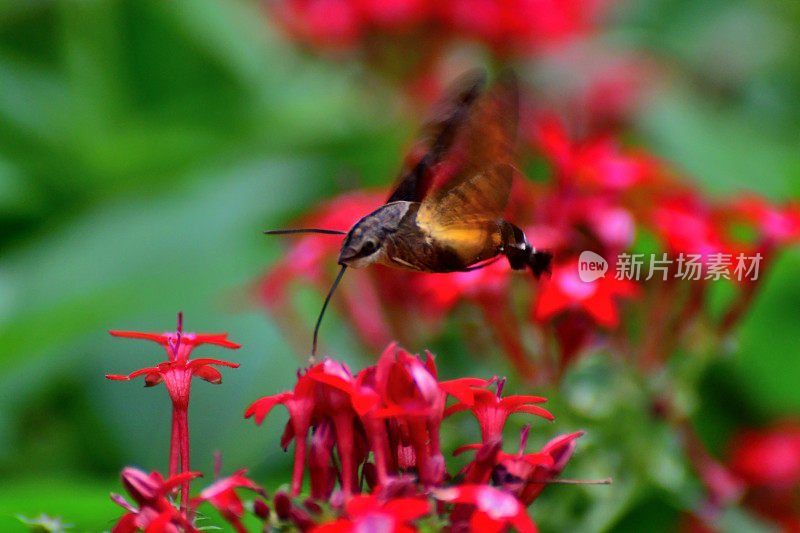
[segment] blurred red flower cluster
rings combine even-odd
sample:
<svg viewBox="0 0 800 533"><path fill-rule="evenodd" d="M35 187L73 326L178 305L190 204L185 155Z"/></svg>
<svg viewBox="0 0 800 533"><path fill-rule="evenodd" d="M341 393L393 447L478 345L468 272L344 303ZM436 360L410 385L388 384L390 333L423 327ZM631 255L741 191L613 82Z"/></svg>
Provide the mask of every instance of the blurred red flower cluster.
<svg viewBox="0 0 800 533"><path fill-rule="evenodd" d="M800 489L800 425L795 421L776 422L761 428L746 428L738 431L728 443L725 462L717 462L696 445L694 452L704 457L699 461L701 477L707 488L707 499L694 513L685 517L682 530L693 533L713 533L725 531L722 512L727 506L738 504L749 511L767 528L790 533L800 532L800 502L798 496Z"/></svg>
<svg viewBox="0 0 800 533"><path fill-rule="evenodd" d="M537 405L546 399L534 396L501 396L505 380L468 378L440 382L432 355L428 353L424 360L390 344L377 363L354 376L345 365L328 359L300 373L293 391L263 398L250 405L245 415L260 424L273 407L282 403L290 414L282 440L284 449L295 440L295 457L291 496L300 496L306 470L310 481L311 505L282 512L300 528L323 502L328 502L337 515L318 531L354 531L378 523L387 525L380 531L414 531L408 525L424 515L441 514L455 531L501 531L511 524L520 531L536 530L524 509L533 502L547 482L558 476L571 458L579 432L554 439L538 453L524 452L530 426L525 427L519 454L506 454L501 450L503 426L512 413L528 413L552 420L552 414ZM471 411L480 425L483 442L457 450L476 449L475 458L458 473L449 472L440 445L442 420L459 411ZM429 497L454 506L430 506ZM448 396L457 401L446 409Z"/></svg>
<svg viewBox="0 0 800 533"><path fill-rule="evenodd" d="M427 0L277 0L265 2L266 7L285 31L293 38L318 48L333 49L363 47L368 53L376 44L376 39L388 36L398 39L408 35L410 43L423 36L425 42L418 42L416 48L434 48L449 40L470 39L485 43L499 53L529 52L589 31L609 0L446 0L438 2Z"/></svg>
<svg viewBox="0 0 800 533"><path fill-rule="evenodd" d="M742 431L731 441L728 457L729 468L742 482L744 490L744 504L755 511L755 513L787 532L800 532L800 501L797 494L800 489L800 425L796 422L785 422L758 429L750 429Z"/></svg>

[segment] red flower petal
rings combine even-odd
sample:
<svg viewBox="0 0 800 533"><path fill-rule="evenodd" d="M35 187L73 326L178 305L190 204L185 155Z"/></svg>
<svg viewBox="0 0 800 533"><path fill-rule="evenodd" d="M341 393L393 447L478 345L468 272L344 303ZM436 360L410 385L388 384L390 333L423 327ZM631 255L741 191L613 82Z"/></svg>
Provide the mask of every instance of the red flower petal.
<svg viewBox="0 0 800 533"><path fill-rule="evenodd" d="M473 450L477 450L483 447L483 444L471 444L469 445L465 445L458 448L452 453L453 456L457 456L467 451Z"/></svg>
<svg viewBox="0 0 800 533"><path fill-rule="evenodd" d="M553 421L555 418L550 412L543 408L537 406L527 405L523 405L515 409L514 412L523 413L533 414L547 419Z"/></svg>
<svg viewBox="0 0 800 533"><path fill-rule="evenodd" d="M434 491L434 497L443 501L474 504L486 517L472 515L481 525L481 531L492 530L496 524L512 524L519 532L532 533L537 531L535 526L526 513L524 508L514 496L488 485L462 485Z"/></svg>
<svg viewBox="0 0 800 533"><path fill-rule="evenodd" d="M141 375L146 374L153 372L157 373L161 371L156 367L149 367L135 371L128 375L106 375L106 379L117 380L130 380Z"/></svg>
<svg viewBox="0 0 800 533"><path fill-rule="evenodd" d="M419 498L401 498L403 499L392 500L385 504L383 511L392 515L401 522L408 522L416 519L429 513L431 509L429 502Z"/></svg>
<svg viewBox="0 0 800 533"><path fill-rule="evenodd" d="M255 415L255 421L257 425L260 425L268 413L278 404L283 404L294 397L294 393L290 392L284 392L277 395L265 397L255 401L248 407L243 418L248 418L251 416Z"/></svg>
<svg viewBox="0 0 800 533"><path fill-rule="evenodd" d="M474 399L474 394L473 387L485 387L491 384L491 379L489 381L477 378L462 378L438 383L441 389L461 402L472 405Z"/></svg>
<svg viewBox="0 0 800 533"><path fill-rule="evenodd" d="M175 488L179 486L185 482L193 479L198 477L202 477L203 474L199 472L184 472L171 477L164 481L161 490L162 494L166 494L170 492Z"/></svg>
<svg viewBox="0 0 800 533"><path fill-rule="evenodd" d="M231 349L237 349L242 346L238 344L227 340L228 333L210 334L204 334L186 333L182 335L182 342L186 342L194 346L198 346L204 344L211 344Z"/></svg>
<svg viewBox="0 0 800 533"><path fill-rule="evenodd" d="M203 501L208 501L216 498L226 492L236 488L244 488L263 493L263 489L244 475L247 469L241 469L234 474L228 477L222 479L205 488L199 495L192 500L196 505Z"/></svg>
<svg viewBox="0 0 800 533"><path fill-rule="evenodd" d="M125 513L118 521L111 531L111 533L137 533L140 529L136 522L138 515L138 511Z"/></svg>
<svg viewBox="0 0 800 533"><path fill-rule="evenodd" d="M498 404L509 409L516 409L518 405L533 403L543 403L547 401L547 398L538 396L524 395L515 395L511 396L505 397Z"/></svg>
<svg viewBox="0 0 800 533"><path fill-rule="evenodd" d="M216 369L210 366L202 366L196 369L193 375L214 384L220 384L222 381L222 376L220 372Z"/></svg>
<svg viewBox="0 0 800 533"><path fill-rule="evenodd" d="M168 528L173 518L175 511L173 510L169 510L163 512L148 524L143 533L170 533L175 530L174 526Z"/></svg>
<svg viewBox="0 0 800 533"><path fill-rule="evenodd" d="M111 493L110 498L116 503L127 510L131 512L138 512L138 510L125 499L122 495Z"/></svg>
<svg viewBox="0 0 800 533"><path fill-rule="evenodd" d="M237 363L232 363L225 361L213 359L205 358L200 358L188 362L187 367L191 368L204 365L216 365L237 368L241 365Z"/></svg>
<svg viewBox="0 0 800 533"><path fill-rule="evenodd" d="M468 405L463 403L459 403L453 405L445 410L444 415L444 419L455 413L462 411L467 410L471 407Z"/></svg>
<svg viewBox="0 0 800 533"><path fill-rule="evenodd" d="M128 331L108 331L111 335L119 337L142 339L154 341L159 343L165 346L171 339L170 334L162 334Z"/></svg>
<svg viewBox="0 0 800 533"><path fill-rule="evenodd" d="M155 386L163 381L163 374L160 372L151 372L146 375L145 380L145 386L148 387Z"/></svg>

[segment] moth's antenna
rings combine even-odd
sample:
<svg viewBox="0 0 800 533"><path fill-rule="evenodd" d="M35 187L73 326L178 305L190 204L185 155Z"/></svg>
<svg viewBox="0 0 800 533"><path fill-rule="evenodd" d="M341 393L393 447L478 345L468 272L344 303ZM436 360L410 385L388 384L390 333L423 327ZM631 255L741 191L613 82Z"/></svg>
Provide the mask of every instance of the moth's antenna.
<svg viewBox="0 0 800 533"><path fill-rule="evenodd" d="M276 230L264 231L263 233L267 235L297 234L304 233L331 234L338 235L344 235L348 232L343 231L322 229L317 229L311 228L309 229L292 229Z"/></svg>
<svg viewBox="0 0 800 533"><path fill-rule="evenodd" d="M317 346L318 334L322 319L329 302L347 267L347 264L342 264L339 272L325 299L314 329L312 349L309 360L310 364L314 363Z"/></svg>

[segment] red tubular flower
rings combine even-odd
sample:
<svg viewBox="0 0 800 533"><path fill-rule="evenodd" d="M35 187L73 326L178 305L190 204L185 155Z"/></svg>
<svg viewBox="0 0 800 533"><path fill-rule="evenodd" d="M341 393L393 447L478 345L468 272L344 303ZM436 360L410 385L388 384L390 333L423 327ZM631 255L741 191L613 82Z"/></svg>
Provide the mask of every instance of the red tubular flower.
<svg viewBox="0 0 800 533"><path fill-rule="evenodd" d="M381 401L382 408L366 413L373 418L389 418L396 434L392 437L397 453L394 464L408 468L415 467L422 483L426 485L439 486L443 480L446 473L439 439L440 427L444 416L447 393L470 406L475 396L472 387L488 386L489 381L469 378L438 383L438 374L433 356L427 351L425 361L391 344L384 352L373 373L362 372L359 376L359 383L366 384L368 375L374 391ZM376 463L379 456L376 451ZM368 426L374 428L374 423Z"/></svg>
<svg viewBox="0 0 800 533"><path fill-rule="evenodd" d="M314 405L313 389L316 383L305 375L300 375L293 391L262 398L251 404L247 409L244 416L246 418L253 416L258 426L275 405L281 404L285 406L289 412L289 420L287 424L287 430L288 440L295 439L295 454L294 467L291 490L293 496L300 495L306 455L306 437L311 425L311 421ZM288 442L282 442L284 449L288 446Z"/></svg>
<svg viewBox="0 0 800 533"><path fill-rule="evenodd" d="M354 492L358 465L361 461L357 454L356 444L355 423L357 415L352 406L352 399L354 379L346 365L327 359L323 363L309 369L306 375L317 383L315 390L315 411L318 417L332 420L335 430L338 457L341 463L342 490L348 498Z"/></svg>
<svg viewBox="0 0 800 533"><path fill-rule="evenodd" d="M118 521L111 533L132 533L143 530L154 533L177 533L181 531L188 533L198 532L187 517L185 512L181 512L173 506L167 497L171 492L191 479L202 474L195 472L184 472L164 480L160 473L155 471L148 474L135 468L128 467L123 470L121 475L123 486L139 507L137 508L130 504L120 495L112 494L111 499L128 511Z"/></svg>
<svg viewBox="0 0 800 533"><path fill-rule="evenodd" d="M190 394L191 378L198 377L215 384L221 383L221 373L211 365L237 368L239 364L213 359L189 359L192 350L199 345L211 344L227 348L237 349L241 346L226 339L228 334L206 334L184 333L182 329L182 313L178 313L178 324L177 331L160 334L125 331L109 331L113 336L150 340L160 344L167 350L168 360L155 366L138 370L128 375L106 375L109 380L130 380L141 375L145 375L145 386L150 387L163 381L167 389L173 405L172 430L169 469L170 476L175 476L180 468L181 472L189 472L189 462L188 405ZM188 479L182 487L181 508L186 512L189 495Z"/></svg>
<svg viewBox="0 0 800 533"><path fill-rule="evenodd" d="M534 533L538 530L526 512L522 504L512 495L488 485L460 485L443 489L439 489L434 492L434 497L440 501L475 505L475 507L469 522L469 531L477 531L491 533L499 533L512 526L521 533Z"/></svg>
<svg viewBox="0 0 800 533"><path fill-rule="evenodd" d="M518 498L525 506L529 506L544 488L546 483L558 477L564 469L571 458L576 446L576 439L584 434L583 430L574 433L558 437L548 442L538 454L530 454L526 456L521 453L528 433L524 432L521 441L521 451L519 456L509 457L507 462L502 463L508 472L516 472L527 475L523 478L527 482L518 493ZM539 455L551 458L550 460L538 459ZM533 465L533 470L527 469Z"/></svg>
<svg viewBox="0 0 800 533"><path fill-rule="evenodd" d="M453 456L457 456L465 451L470 450L476 450L475 458L462 469L464 476L463 483L468 484L485 484L489 482L491 478L493 470L503 453L501 449L502 443L500 440L495 440L485 444L478 444L468 445L460 447L453 452Z"/></svg>
<svg viewBox="0 0 800 533"><path fill-rule="evenodd" d="M345 509L347 518L340 518L333 522L319 526L312 531L320 533L341 533L374 531L384 533L410 533L418 530L408 524L431 512L430 505L424 498L406 497L383 501L373 494L369 496L356 496L349 500Z"/></svg>
<svg viewBox="0 0 800 533"><path fill-rule="evenodd" d="M243 503L235 491L236 488L244 488L264 494L264 490L245 476L246 469L241 469L233 475L220 480L206 488L196 497L191 500L191 507L195 508L203 502L208 502L218 510L225 520L233 526L237 532L246 533L247 531L241 521L244 511Z"/></svg>
<svg viewBox="0 0 800 533"><path fill-rule="evenodd" d="M311 497L316 500L327 501L334 489L336 478L336 470L331 463L333 450L335 445L335 431L333 423L329 420L323 420L316 428L312 437L307 460L310 473Z"/></svg>
<svg viewBox="0 0 800 533"><path fill-rule="evenodd" d="M519 454L503 454L500 439L505 420L511 413L522 412L553 418L547 411L533 404L544 401L540 396L501 396L504 380L499 380L496 394L485 388L496 381L469 378L440 382L432 354L428 353L424 359L390 344L376 365L366 368L354 378L347 367L330 359L299 373L295 390L255 401L244 415L260 423L276 404L284 404L291 414L282 443L297 439L292 494L299 495L306 466L310 470L312 498L304 504L310 515L294 504L288 494L278 492L274 499L274 511L280 520L290 521L303 531L314 529L313 517L322 514L320 501L328 501L338 518L313 530L317 531L396 531L405 533L416 531L413 521L431 511L430 505L420 494L432 494L440 500L440 510L448 501L455 504L449 513L453 531L502 531L512 526L521 531L536 531L520 502L531 502L545 482L560 474L572 454L577 433L550 441L540 453L524 453L525 437ZM474 460L465 467L462 485L439 490L448 478L438 438L443 417L459 410L471 410L480 423L485 444L465 447L479 449ZM353 478L361 465L361 479L373 492L369 496L354 494L362 488ZM448 394L458 399L450 409L444 409ZM506 492L487 486L493 477ZM308 433L313 427L310 449L306 454ZM337 477L342 490L333 490Z"/></svg>
<svg viewBox="0 0 800 533"><path fill-rule="evenodd" d="M563 470L571 457L575 447L575 439L582 435L582 431L558 437L547 443L539 453L524 453L530 428L527 424L521 432L520 449L519 454L509 454L499 451L495 456L495 462L492 466L491 475L493 483L503 490L512 494L525 506L529 506L543 489L546 483L556 478ZM460 447L453 454L458 455L468 450L478 450L478 454L484 453L488 445L474 444ZM475 462L479 461L477 454ZM466 477L464 482L470 482ZM467 466L471 468L472 463Z"/></svg>
<svg viewBox="0 0 800 533"><path fill-rule="evenodd" d="M482 442L486 444L494 440L501 439L504 425L510 414L519 412L537 415L552 421L555 417L546 410L533 404L545 402L546 398L535 396L528 396L518 395L501 398L502 390L505 383L505 377L497 383L497 393L484 389L473 389L473 404L469 404L461 401L448 408L445 412L445 417L449 416L456 412L470 410L479 422L482 436Z"/></svg>
<svg viewBox="0 0 800 533"><path fill-rule="evenodd" d="M354 488L356 469L359 462L355 445L355 431L354 424L356 414L352 407L353 378L346 366L326 358L324 362L309 368L304 374L300 374L294 391L262 398L249 406L245 413L245 419L254 416L258 425L275 405L281 404L285 405L290 414L284 447L292 438L296 439L294 470L291 495L296 496L300 494L305 466L308 433L312 426L318 426L321 421L326 419L331 421L335 427L336 443L342 468L342 488L346 495L352 494Z"/></svg>
<svg viewBox="0 0 800 533"><path fill-rule="evenodd" d="M427 354L426 363L392 344L387 348L376 366L376 386L385 406L379 413L380 416L392 416L400 426L400 433L407 436L407 442L413 448L415 461L420 481L425 484L438 485L444 478L444 462L439 443L439 431L444 411L445 395L440 388L436 376L436 371L432 356Z"/></svg>

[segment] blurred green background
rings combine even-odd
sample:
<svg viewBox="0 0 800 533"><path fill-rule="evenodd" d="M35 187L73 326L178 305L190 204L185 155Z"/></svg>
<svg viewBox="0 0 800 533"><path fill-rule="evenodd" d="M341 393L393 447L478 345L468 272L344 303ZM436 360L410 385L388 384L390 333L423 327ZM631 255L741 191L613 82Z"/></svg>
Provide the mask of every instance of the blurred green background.
<svg viewBox="0 0 800 533"><path fill-rule="evenodd" d="M272 491L287 480L288 458L277 446L285 415L279 411L260 428L241 417L251 400L291 387L299 361L274 323L254 305L252 283L284 248L261 235L345 188L388 183L395 174L402 148L421 118L406 114L395 92L353 62L336 62L304 53L284 40L256 4L242 1L160 0L0 1L0 423L0 530L18 530L13 513L61 515L80 530L108 530L119 513L107 493L121 490L116 476L125 463L164 471L167 461L169 406L164 387L142 390L140 382L108 382L105 373L123 374L162 360L163 352L155 344L109 337L107 329L165 331L174 327L176 311L183 310L185 329L200 332L228 331L241 350L201 349L196 354L242 363L240 370L223 369L223 386L195 383L190 414L193 468L210 474L214 450L222 451L224 472L249 465L255 479ZM600 42L655 57L668 75L635 115L629 139L666 158L717 196L748 187L775 199L795 198L800 188L800 3L777 0L633 0L619 4ZM774 266L731 351L705 376L696 423L714 450L737 425L800 413L800 282L798 253L789 251ZM669 437L663 437L664 455L633 465L615 463L612 457L588 470L602 477L629 468L640 468L653 483L617 486L581 525L583 530L635 529L655 516L666 530L673 529L679 508L672 497L692 484L669 461ZM612 423L621 412L607 388L573 397L553 391L554 433ZM330 346L348 347L340 357L359 369L372 358L331 316L324 333ZM447 365L448 375L510 372L509 368L478 369L468 360ZM533 506L533 518L547 522L548 505L574 489L554 486L551 497ZM319 294L300 294L311 325L319 304ZM572 421L565 412L593 402L607 405ZM567 378L580 381L595 363L588 361ZM607 443L625 438L606 431ZM566 508L561 511L586 515L586 509ZM652 455L652 443L638 443Z"/></svg>

